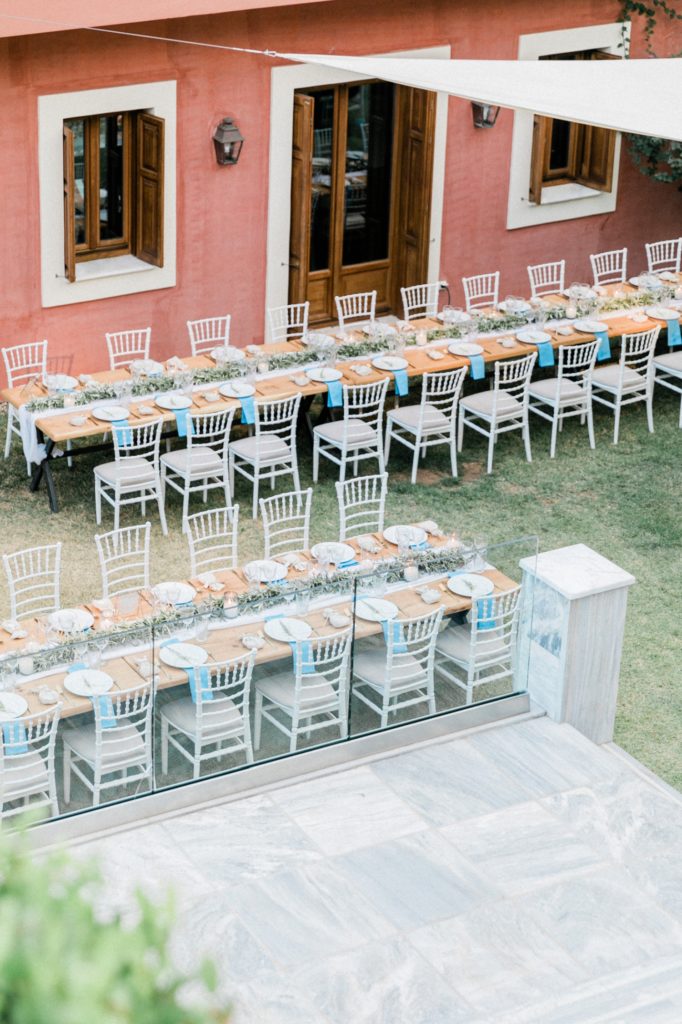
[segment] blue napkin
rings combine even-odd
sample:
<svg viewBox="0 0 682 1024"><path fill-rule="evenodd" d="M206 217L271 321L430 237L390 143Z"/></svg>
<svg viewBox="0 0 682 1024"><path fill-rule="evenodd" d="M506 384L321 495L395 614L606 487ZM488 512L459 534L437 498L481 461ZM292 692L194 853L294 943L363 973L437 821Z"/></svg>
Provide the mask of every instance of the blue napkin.
<svg viewBox="0 0 682 1024"><path fill-rule="evenodd" d="M29 749L27 738L26 729L21 721L15 721L3 724L3 730L4 752L5 756L18 756L28 753Z"/></svg>
<svg viewBox="0 0 682 1024"><path fill-rule="evenodd" d="M476 600L477 623L477 627L479 631L486 630L495 629L497 625L496 621L490 617L492 613L493 600L490 596L486 598L481 598Z"/></svg>
<svg viewBox="0 0 682 1024"><path fill-rule="evenodd" d="M553 366L555 362L553 346L548 342L542 342L536 345L538 352L538 365L541 367L546 367Z"/></svg>
<svg viewBox="0 0 682 1024"><path fill-rule="evenodd" d="M294 666L294 671L297 671L299 655L303 659L301 663L301 670L302 674L315 674L316 670L313 661L313 650L311 640L305 640L303 641L294 641L290 643L292 649L292 653Z"/></svg>
<svg viewBox="0 0 682 1024"><path fill-rule="evenodd" d="M336 564L336 569L344 569L349 568L355 566L359 564L356 558L352 558L345 561L340 562Z"/></svg>
<svg viewBox="0 0 682 1024"><path fill-rule="evenodd" d="M611 351L610 342L607 331L595 331L595 336L600 342L597 355L597 361L601 362L607 360L611 360Z"/></svg>
<svg viewBox="0 0 682 1024"><path fill-rule="evenodd" d="M402 624L398 621L392 621L390 625L392 629L393 649L394 653L402 653L407 652L407 646L403 639L403 635ZM386 643L388 644L389 640L389 621L384 619L381 624Z"/></svg>
<svg viewBox="0 0 682 1024"><path fill-rule="evenodd" d="M210 684L208 669L206 665L199 666L199 683L202 702L211 701L213 698L213 693ZM185 670L187 672L192 700L196 705L197 699L197 668L187 666Z"/></svg>
<svg viewBox="0 0 682 1024"><path fill-rule="evenodd" d="M682 334L680 328L680 324L678 319L671 319L667 321L667 327L668 347L671 349L682 345Z"/></svg>
<svg viewBox="0 0 682 1024"><path fill-rule="evenodd" d="M475 380L479 380L484 379L486 374L485 361L482 355L473 355L468 357L470 362L470 376Z"/></svg>
<svg viewBox="0 0 682 1024"><path fill-rule="evenodd" d="M94 696L90 698L94 710L98 701L101 715L101 725L103 729L116 728L117 724L116 718L114 714L113 704L110 696L105 694L101 696ZM87 670L86 663L78 662L67 668L67 673L72 673L78 671Z"/></svg>
<svg viewBox="0 0 682 1024"><path fill-rule="evenodd" d="M410 549L414 551L422 551L430 549L430 545L429 540L425 539L418 543L410 543Z"/></svg>
<svg viewBox="0 0 682 1024"><path fill-rule="evenodd" d="M399 396L404 396L408 395L409 387L407 373L406 369L399 369L394 371L395 385L395 394Z"/></svg>
<svg viewBox="0 0 682 1024"><path fill-rule="evenodd" d="M174 415L175 415L177 431L178 436L182 438L186 437L188 432L188 421L189 409L180 409L175 411ZM189 425L191 434L191 422Z"/></svg>
<svg viewBox="0 0 682 1024"><path fill-rule="evenodd" d="M255 409L253 396L240 397L241 413L241 420L242 424L255 424Z"/></svg>
<svg viewBox="0 0 682 1024"><path fill-rule="evenodd" d="M117 420L111 422L112 429L116 434L119 445L132 445L132 431L127 420Z"/></svg>
<svg viewBox="0 0 682 1024"><path fill-rule="evenodd" d="M327 384L327 406L331 408L339 408L343 406L343 386L340 380L330 381Z"/></svg>

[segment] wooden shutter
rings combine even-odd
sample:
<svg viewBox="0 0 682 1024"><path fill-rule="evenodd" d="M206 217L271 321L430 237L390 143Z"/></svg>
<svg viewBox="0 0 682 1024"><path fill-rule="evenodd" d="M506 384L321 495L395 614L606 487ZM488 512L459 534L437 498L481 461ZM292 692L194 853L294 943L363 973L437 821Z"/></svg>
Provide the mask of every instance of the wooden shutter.
<svg viewBox="0 0 682 1024"><path fill-rule="evenodd" d="M300 303L307 301L308 279L310 260L310 242L311 218L314 97L295 93L294 100L291 192L291 216L289 262L289 303Z"/></svg>
<svg viewBox="0 0 682 1024"><path fill-rule="evenodd" d="M74 148L74 132L67 126L63 124L63 193L64 215L64 259L65 275L68 281L75 282L75 171Z"/></svg>
<svg viewBox="0 0 682 1024"><path fill-rule="evenodd" d="M402 310L399 288L426 282L428 273L429 237L431 205L436 93L400 86L397 90L398 111L395 141L399 156L396 162L398 172L396 184L399 198L396 204L391 270L391 304L393 309Z"/></svg>
<svg viewBox="0 0 682 1024"><path fill-rule="evenodd" d="M548 141L551 136L553 119L545 116L535 115L534 119L529 194L530 201L537 204L541 204L541 197L544 179L544 172L546 161L546 152Z"/></svg>
<svg viewBox="0 0 682 1024"><path fill-rule="evenodd" d="M576 182L599 191L610 192L612 187L616 132L611 130L589 125L581 125L577 152L580 154L576 170ZM620 56L602 51L593 51L588 58L592 60L621 60Z"/></svg>
<svg viewBox="0 0 682 1024"><path fill-rule="evenodd" d="M136 213L135 254L139 259L157 266L163 266L164 147L164 120L147 113L137 115L135 166L135 193Z"/></svg>

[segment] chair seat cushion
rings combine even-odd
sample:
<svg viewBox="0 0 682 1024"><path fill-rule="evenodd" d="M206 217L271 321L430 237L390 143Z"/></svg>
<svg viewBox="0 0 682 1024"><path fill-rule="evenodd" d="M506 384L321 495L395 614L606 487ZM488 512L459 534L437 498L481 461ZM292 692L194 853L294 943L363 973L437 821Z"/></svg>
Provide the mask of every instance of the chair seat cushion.
<svg viewBox="0 0 682 1024"><path fill-rule="evenodd" d="M106 771L107 764L118 767L125 765L137 765L146 761L147 755L142 735L125 717L117 720L116 728L102 729L102 765ZM72 749L76 755L80 757L91 765L95 764L96 738L96 729L94 724L66 729L64 733L64 744Z"/></svg>
<svg viewBox="0 0 682 1024"><path fill-rule="evenodd" d="M471 625L459 624L461 625L450 626L440 633L436 645L436 655L442 655L459 664L465 666L469 664L471 652ZM482 651L486 660L497 655L508 654L509 649L500 638L498 645L492 642L499 630L485 630L478 634L485 642L485 646Z"/></svg>
<svg viewBox="0 0 682 1024"><path fill-rule="evenodd" d="M554 377L532 383L529 388L529 393L532 397L555 403L556 401L558 378ZM583 387L574 381L562 378L559 385L559 402L566 402L579 401L587 398L587 393Z"/></svg>
<svg viewBox="0 0 682 1024"><path fill-rule="evenodd" d="M207 445L196 445L189 448L181 449L167 453L161 456L161 462L173 471L182 475L201 476L212 474L218 474L223 472L223 462L217 452Z"/></svg>
<svg viewBox="0 0 682 1024"><path fill-rule="evenodd" d="M291 458L291 451L289 445L277 435L271 434L244 438L229 444L229 448L232 453L240 458L253 463L258 461L261 465L284 461Z"/></svg>
<svg viewBox="0 0 682 1024"><path fill-rule="evenodd" d="M389 419L400 426L415 432L419 424L422 407L418 404L391 410L388 415ZM428 430L448 430L451 424L450 419L439 409L428 403L423 406L423 413L422 426Z"/></svg>
<svg viewBox="0 0 682 1024"><path fill-rule="evenodd" d="M241 733L244 727L242 714L230 698L215 694L212 699L201 704L202 723L201 734L204 740L215 740ZM161 713L172 725L188 736L194 737L197 732L197 706L189 696L164 704Z"/></svg>
<svg viewBox="0 0 682 1024"><path fill-rule="evenodd" d="M26 754L9 755L5 756L3 768L3 801L9 801L19 796L27 794L46 791L49 786L49 774L44 760L35 750L29 750Z"/></svg>
<svg viewBox="0 0 682 1024"><path fill-rule="evenodd" d="M617 392L619 388L620 376L620 368L618 364L613 364L608 366L595 369L592 376L593 384L610 391ZM640 390L646 386L646 377L638 372L626 367L623 374L623 392Z"/></svg>
<svg viewBox="0 0 682 1024"><path fill-rule="evenodd" d="M117 462L109 462L95 467L94 472L97 477L110 484L121 483L128 485L137 485L141 486L155 482L155 475L153 465L143 457L130 457Z"/></svg>
<svg viewBox="0 0 682 1024"><path fill-rule="evenodd" d="M682 351L660 355L654 359L654 366L659 369L663 369L669 372L676 373L682 375Z"/></svg>
<svg viewBox="0 0 682 1024"><path fill-rule="evenodd" d="M423 686L425 681L425 675L423 667L417 659L408 654L400 654L398 663L394 660L390 682L386 680L387 649L383 645L372 650L365 650L355 656L353 666L354 676L378 692L382 693L388 688L389 692L396 693Z"/></svg>
<svg viewBox="0 0 682 1024"><path fill-rule="evenodd" d="M303 676L303 684L299 698L299 710L310 713L338 706L339 694L322 673L315 672ZM290 712L295 708L296 702L295 675L291 672L281 672L256 681L256 690L280 707Z"/></svg>
<svg viewBox="0 0 682 1024"><path fill-rule="evenodd" d="M466 397L460 403L463 408L487 419L492 419L495 392L491 390ZM500 391L497 400L496 415L497 419L522 415L523 408L522 403L512 396Z"/></svg>
<svg viewBox="0 0 682 1024"><path fill-rule="evenodd" d="M347 426L349 446L373 443L377 443L378 439L377 432L361 419L352 418L347 421L341 420L326 423L314 426L314 432L319 435L326 441L341 446L343 439L345 426Z"/></svg>

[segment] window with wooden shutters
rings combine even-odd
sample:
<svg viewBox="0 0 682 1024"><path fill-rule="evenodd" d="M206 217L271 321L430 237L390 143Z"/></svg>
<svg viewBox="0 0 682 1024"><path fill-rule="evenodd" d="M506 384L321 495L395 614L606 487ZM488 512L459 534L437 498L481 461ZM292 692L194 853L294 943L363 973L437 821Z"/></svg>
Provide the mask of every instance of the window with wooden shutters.
<svg viewBox="0 0 682 1024"><path fill-rule="evenodd" d="M126 111L70 119L64 123L64 225L65 275L70 282L76 280L76 263L132 254L156 266L163 266L163 235L164 121L144 112Z"/></svg>
<svg viewBox="0 0 682 1024"><path fill-rule="evenodd" d="M559 185L578 184L597 191L608 192L612 190L616 132L607 129L536 115L534 120L529 195L530 201L539 205L543 200L543 190ZM539 59L564 60L586 60L621 59L618 55L601 50L593 50L566 54L553 54Z"/></svg>

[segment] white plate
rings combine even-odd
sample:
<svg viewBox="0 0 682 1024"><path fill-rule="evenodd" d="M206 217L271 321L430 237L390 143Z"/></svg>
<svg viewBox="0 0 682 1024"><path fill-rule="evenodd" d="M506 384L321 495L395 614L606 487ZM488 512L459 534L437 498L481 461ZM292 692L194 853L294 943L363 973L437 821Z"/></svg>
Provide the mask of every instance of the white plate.
<svg viewBox="0 0 682 1024"><path fill-rule="evenodd" d="M436 314L436 319L447 326L450 326L455 324L468 322L472 319L470 314L463 312L450 315L450 321L446 321L444 313L440 313Z"/></svg>
<svg viewBox="0 0 682 1024"><path fill-rule="evenodd" d="M152 593L161 603L173 605L189 603L193 601L196 594L196 590L191 584L180 581L165 581L158 584L152 588Z"/></svg>
<svg viewBox="0 0 682 1024"><path fill-rule="evenodd" d="M409 544L414 544L418 545L424 542L427 537L426 531L422 528L418 526L402 525L398 524L390 527L384 530L383 535L384 539L390 543L396 545L398 544L398 530L402 530L409 531Z"/></svg>
<svg viewBox="0 0 682 1024"><path fill-rule="evenodd" d="M325 557L327 561L336 564L353 559L355 555L353 548L346 544L337 542L323 542L315 545L311 550L313 556L319 561L321 557Z"/></svg>
<svg viewBox="0 0 682 1024"><path fill-rule="evenodd" d="M576 297L578 300L583 299L589 299L594 298L598 295L594 289L587 287L583 287L585 288L580 289ZM562 293L565 297L572 298L570 293L570 289L565 289Z"/></svg>
<svg viewBox="0 0 682 1024"><path fill-rule="evenodd" d="M478 598L486 596L492 593L494 589L494 584L489 578L478 574L470 573L464 573L457 576L452 577L448 580L447 587L451 592L460 596L472 598Z"/></svg>
<svg viewBox="0 0 682 1024"><path fill-rule="evenodd" d="M368 324L362 327L363 334L370 336L374 333L386 336L395 335L397 332L393 326L385 323L376 322L373 324Z"/></svg>
<svg viewBox="0 0 682 1024"><path fill-rule="evenodd" d="M323 368L319 369L311 369L306 371L306 374L309 379L315 382L322 383L327 383L340 380L343 375L342 371L334 368Z"/></svg>
<svg viewBox="0 0 682 1024"><path fill-rule="evenodd" d="M91 414L96 419L106 422L113 422L121 420L127 420L130 414L128 409L122 406L112 405L103 405L94 407Z"/></svg>
<svg viewBox="0 0 682 1024"><path fill-rule="evenodd" d="M336 340L334 336L320 332L310 332L302 337L301 340L303 344L309 347L323 347L336 348Z"/></svg>
<svg viewBox="0 0 682 1024"><path fill-rule="evenodd" d="M141 359L139 360L134 360L130 365L131 371L136 370L148 376L159 375L163 373L164 368L162 363L152 359Z"/></svg>
<svg viewBox="0 0 682 1024"><path fill-rule="evenodd" d="M511 315L518 316L522 316L531 311L531 307L528 303L524 303L519 309L507 310L507 303L503 301L498 304L498 309Z"/></svg>
<svg viewBox="0 0 682 1024"><path fill-rule="evenodd" d="M264 631L268 637L275 640L289 643L308 639L312 633L312 627L306 621L294 618L285 617L283 618L273 619L265 622L264 627Z"/></svg>
<svg viewBox="0 0 682 1024"><path fill-rule="evenodd" d="M28 708L28 704L25 698L19 694L15 693L4 692L0 694L0 722L9 722L18 718L26 712ZM12 736L10 742L21 743L21 738Z"/></svg>
<svg viewBox="0 0 682 1024"><path fill-rule="evenodd" d="M470 342L456 342L448 345L448 351L452 354L462 356L469 356L481 354L485 351L482 346L478 344Z"/></svg>
<svg viewBox="0 0 682 1024"><path fill-rule="evenodd" d="M94 619L91 613L83 609L76 608L68 609L61 609L49 615L49 623L55 628L61 632L66 633L76 633L90 628L94 624Z"/></svg>
<svg viewBox="0 0 682 1024"><path fill-rule="evenodd" d="M652 290L656 290L662 287L662 283L656 279L655 275L650 275L650 280L641 281L641 277L634 277L629 279L630 284L636 287L643 287Z"/></svg>
<svg viewBox="0 0 682 1024"><path fill-rule="evenodd" d="M677 283L679 279L677 274L671 271L663 271L658 273L658 275L661 280L673 283Z"/></svg>
<svg viewBox="0 0 682 1024"><path fill-rule="evenodd" d="M71 375L57 373L59 374L48 374L46 377L46 385L49 389L59 391L67 391L72 390L78 387L78 380Z"/></svg>
<svg viewBox="0 0 682 1024"><path fill-rule="evenodd" d="M381 370L390 371L402 370L408 367L408 361L402 357L396 356L380 356L372 359L372 365Z"/></svg>
<svg viewBox="0 0 682 1024"><path fill-rule="evenodd" d="M179 643L175 644L169 644L160 647L159 653L159 657L162 662L170 666L178 668L196 667L205 664L208 659L208 652L196 645L187 643Z"/></svg>
<svg viewBox="0 0 682 1024"><path fill-rule="evenodd" d="M244 567L244 572L247 578L263 583L276 582L286 577L288 569L278 561L262 559L249 562Z"/></svg>
<svg viewBox="0 0 682 1024"><path fill-rule="evenodd" d="M185 395L173 394L160 396L155 399L155 403L159 408L170 411L177 411L189 408L192 404L192 399Z"/></svg>
<svg viewBox="0 0 682 1024"><path fill-rule="evenodd" d="M517 332L516 337L518 340L527 344L541 344L547 342L551 342L551 337L547 332L536 330L526 330Z"/></svg>
<svg viewBox="0 0 682 1024"><path fill-rule="evenodd" d="M235 398L252 397L255 393L255 387L247 382L237 381L230 381L219 388L219 393L225 397Z"/></svg>
<svg viewBox="0 0 682 1024"><path fill-rule="evenodd" d="M64 688L69 692L77 696L86 697L98 696L107 693L113 686L113 678L106 673L98 670L86 669L68 673L64 681Z"/></svg>
<svg viewBox="0 0 682 1024"><path fill-rule="evenodd" d="M366 621L376 622L389 621L395 619L400 609L392 602L377 598L368 598L364 597L357 600L355 607L355 612L358 617Z"/></svg>
<svg viewBox="0 0 682 1024"><path fill-rule="evenodd" d="M235 346L229 346L217 347L210 352L211 357L217 362L219 359L225 361L239 361L245 359L245 354L243 350Z"/></svg>
<svg viewBox="0 0 682 1024"><path fill-rule="evenodd" d="M680 315L679 310L665 307L647 307L645 311L648 316L653 319L662 320L666 321L671 319L678 320Z"/></svg>
<svg viewBox="0 0 682 1024"><path fill-rule="evenodd" d="M604 331L608 330L608 324L602 321L590 319L580 319L575 321L574 326L575 330L585 333L595 333L599 331Z"/></svg>

